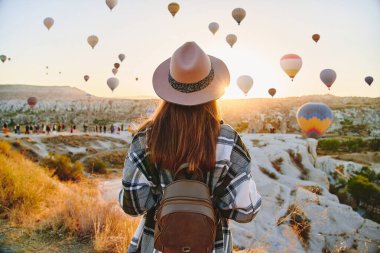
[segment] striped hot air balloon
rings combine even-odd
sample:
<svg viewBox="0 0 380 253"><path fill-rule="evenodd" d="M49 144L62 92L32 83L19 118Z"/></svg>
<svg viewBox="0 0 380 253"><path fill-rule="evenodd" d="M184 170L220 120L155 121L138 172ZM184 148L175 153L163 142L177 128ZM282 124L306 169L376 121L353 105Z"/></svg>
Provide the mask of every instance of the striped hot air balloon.
<svg viewBox="0 0 380 253"><path fill-rule="evenodd" d="M295 54L287 54L282 57L280 61L280 64L282 68L291 79L293 81L294 78L301 68L302 66L302 61L301 57Z"/></svg>
<svg viewBox="0 0 380 253"><path fill-rule="evenodd" d="M297 121L302 131L307 137L316 139L321 137L325 132L329 128L333 121L333 114L330 108L326 105L322 103L310 102L303 105L298 109L297 114Z"/></svg>

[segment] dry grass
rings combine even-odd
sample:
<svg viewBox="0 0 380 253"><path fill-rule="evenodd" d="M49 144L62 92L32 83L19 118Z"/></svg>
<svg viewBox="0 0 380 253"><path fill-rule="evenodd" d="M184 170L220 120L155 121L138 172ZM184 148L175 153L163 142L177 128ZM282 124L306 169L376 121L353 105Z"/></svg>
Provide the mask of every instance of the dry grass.
<svg viewBox="0 0 380 253"><path fill-rule="evenodd" d="M60 135L58 136L42 138L42 142L48 145L54 146L59 144L67 146L78 147L89 146L85 144L92 142L102 141L106 142L110 141L113 143L118 143L123 145L128 146L128 143L125 141L120 139L102 136L94 135L96 136L84 135L70 135L66 136L64 135Z"/></svg>
<svg viewBox="0 0 380 253"><path fill-rule="evenodd" d="M309 172L304 166L302 162L302 157L301 153L296 153L292 150L290 149L289 148L288 153L292 161L296 166L301 173L302 174L298 177L303 180L308 180L309 176Z"/></svg>
<svg viewBox="0 0 380 253"><path fill-rule="evenodd" d="M305 189L313 193L318 195L322 195L323 191L324 190L320 187L316 185L313 186L313 185L309 186L300 186L300 187Z"/></svg>
<svg viewBox="0 0 380 253"><path fill-rule="evenodd" d="M276 160L271 162L273 167L277 170L276 171L282 174L283 174L281 167L282 161L283 163L283 158L281 157L277 159Z"/></svg>
<svg viewBox="0 0 380 253"><path fill-rule="evenodd" d="M100 200L97 184L92 181L82 180L80 184L69 183L63 184L48 176L45 169L30 161L17 152L13 151L8 143L0 141L0 183L3 189L0 193L0 213L3 218L7 218L14 225L24 229L28 229L33 233L52 233L75 238L79 241L92 243L95 252L107 252L124 253L137 225L137 220L126 216L116 202L105 202Z"/></svg>
<svg viewBox="0 0 380 253"><path fill-rule="evenodd" d="M285 215L278 220L277 225L280 225L286 222L287 222L299 239L299 240L307 252L310 246L310 234L311 226L310 221L306 216L306 215L297 204L293 204L289 206L287 211Z"/></svg>
<svg viewBox="0 0 380 253"><path fill-rule="evenodd" d="M268 176L269 177L275 180L279 179L278 178L277 176L274 172L270 172L269 170L265 168L260 166L259 169L260 167L261 172Z"/></svg>

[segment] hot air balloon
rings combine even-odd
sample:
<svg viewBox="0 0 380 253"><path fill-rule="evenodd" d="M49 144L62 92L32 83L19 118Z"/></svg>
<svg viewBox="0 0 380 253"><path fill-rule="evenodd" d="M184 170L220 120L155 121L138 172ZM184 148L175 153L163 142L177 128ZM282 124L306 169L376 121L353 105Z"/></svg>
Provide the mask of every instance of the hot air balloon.
<svg viewBox="0 0 380 253"><path fill-rule="evenodd" d="M337 76L335 71L331 69L323 69L320 74L320 78L322 81L328 88L330 91L330 88L335 81Z"/></svg>
<svg viewBox="0 0 380 253"><path fill-rule="evenodd" d="M110 107L112 107L113 101L111 100L109 100L108 103Z"/></svg>
<svg viewBox="0 0 380 253"><path fill-rule="evenodd" d="M293 81L294 78L297 73L298 73L302 66L302 61L301 57L295 54L286 54L288 55L284 55L280 60L280 64L282 68L291 79Z"/></svg>
<svg viewBox="0 0 380 253"><path fill-rule="evenodd" d="M117 70L120 66L120 64L119 63L115 63L114 66Z"/></svg>
<svg viewBox="0 0 380 253"><path fill-rule="evenodd" d="M244 18L245 18L246 14L245 10L241 8L236 8L232 11L232 15L235 20L238 24L239 26L240 24Z"/></svg>
<svg viewBox="0 0 380 253"><path fill-rule="evenodd" d="M4 55L0 55L0 60L4 63L7 59L8 58Z"/></svg>
<svg viewBox="0 0 380 253"><path fill-rule="evenodd" d="M209 29L215 36L215 34L218 30L219 28L219 24L215 22L211 22L208 27L209 27Z"/></svg>
<svg viewBox="0 0 380 253"><path fill-rule="evenodd" d="M112 72L115 76L116 75L118 71L118 69L114 68L113 67Z"/></svg>
<svg viewBox="0 0 380 253"><path fill-rule="evenodd" d="M92 47L93 50L94 48L97 44L99 40L97 36L93 35L92 35L88 37L87 40L88 44Z"/></svg>
<svg viewBox="0 0 380 253"><path fill-rule="evenodd" d="M50 67L46 66L46 70L47 69Z"/></svg>
<svg viewBox="0 0 380 253"><path fill-rule="evenodd" d="M168 5L168 9L171 14L173 17L173 19L178 11L179 11L180 7L178 3L173 2Z"/></svg>
<svg viewBox="0 0 380 253"><path fill-rule="evenodd" d="M27 102L31 109L32 108L37 104L37 98L35 97L29 97L27 100Z"/></svg>
<svg viewBox="0 0 380 253"><path fill-rule="evenodd" d="M313 33L312 38L317 44L318 40L319 42L320 36L319 34L314 34Z"/></svg>
<svg viewBox="0 0 380 253"><path fill-rule="evenodd" d="M374 80L372 76L369 76L365 77L365 82L370 86L372 84L373 80Z"/></svg>
<svg viewBox="0 0 380 253"><path fill-rule="evenodd" d="M234 44L235 44L237 40L237 36L233 34L229 34L226 36L226 40L227 42L231 47L232 48Z"/></svg>
<svg viewBox="0 0 380 253"><path fill-rule="evenodd" d="M48 17L44 19L43 22L45 26L49 31L50 29L53 25L54 23L54 19L50 17Z"/></svg>
<svg viewBox="0 0 380 253"><path fill-rule="evenodd" d="M11 61L11 58L8 58L8 61Z"/></svg>
<svg viewBox="0 0 380 253"><path fill-rule="evenodd" d="M84 80L87 82L89 79L89 75L84 75Z"/></svg>
<svg viewBox="0 0 380 253"><path fill-rule="evenodd" d="M269 94L273 97L276 93L276 89L274 88L270 88L268 91Z"/></svg>
<svg viewBox="0 0 380 253"><path fill-rule="evenodd" d="M134 79L137 81L140 79L137 77Z"/></svg>
<svg viewBox="0 0 380 253"><path fill-rule="evenodd" d="M123 61L125 58L125 54L119 54L119 56L118 57L121 62L123 62Z"/></svg>
<svg viewBox="0 0 380 253"><path fill-rule="evenodd" d="M298 109L297 114L297 121L302 131L307 137L312 138L317 138L321 137L328 128L329 128L333 121L333 114L331 110L326 104L310 102L303 105Z"/></svg>
<svg viewBox="0 0 380 253"><path fill-rule="evenodd" d="M113 8L117 5L118 1L119 0L107 0L105 1L107 5L110 9L112 11Z"/></svg>
<svg viewBox="0 0 380 253"><path fill-rule="evenodd" d="M113 92L115 88L119 85L119 80L117 78L113 77L112 77L108 79L107 82L108 87L113 91L111 92Z"/></svg>
<svg viewBox="0 0 380 253"><path fill-rule="evenodd" d="M237 84L239 88L243 91L246 96L247 94L252 87L253 85L253 80L250 76L246 75L241 75L237 80Z"/></svg>

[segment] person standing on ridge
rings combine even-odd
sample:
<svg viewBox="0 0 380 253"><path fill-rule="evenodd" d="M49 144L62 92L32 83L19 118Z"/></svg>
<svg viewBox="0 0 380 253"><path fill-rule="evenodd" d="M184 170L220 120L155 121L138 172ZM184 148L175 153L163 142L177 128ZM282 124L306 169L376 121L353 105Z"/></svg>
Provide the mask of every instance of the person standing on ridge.
<svg viewBox="0 0 380 253"><path fill-rule="evenodd" d="M230 126L223 123L217 101L223 94L230 82L229 70L223 61L215 57L207 55L195 42L187 42L176 50L172 56L158 66L153 75L153 87L156 93L162 100L160 105L155 112L135 133L124 164L122 183L123 187L119 194L119 202L125 213L133 216L144 215L128 248L128 253L137 252L145 253L158 252L157 247L162 248L164 253L170 251L171 244L178 243L179 237L192 241L192 245L196 245L195 239L200 235L193 232L199 223L188 222L189 226L175 225L174 237L160 238L160 225L169 223L169 219L161 222L160 209L167 202L161 203L172 185L180 181L177 176L180 172L190 179L197 174L202 178L199 183L208 189L212 202L211 209L213 220L211 245L201 252L232 253L232 239L229 227L229 219L243 223L250 222L261 208L261 198L251 174L251 157L239 134ZM183 244L177 252L198 252ZM160 247L158 241L170 244ZM179 188L176 192L183 192L189 189ZM196 215L201 209L189 211Z"/></svg>

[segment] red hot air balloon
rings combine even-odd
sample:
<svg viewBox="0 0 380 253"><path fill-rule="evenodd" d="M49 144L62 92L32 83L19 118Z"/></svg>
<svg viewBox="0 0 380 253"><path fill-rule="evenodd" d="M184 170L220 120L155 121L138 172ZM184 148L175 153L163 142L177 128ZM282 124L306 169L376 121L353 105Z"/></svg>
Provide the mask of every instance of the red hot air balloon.
<svg viewBox="0 0 380 253"><path fill-rule="evenodd" d="M87 75L86 76L85 74L84 79L86 82L89 80L89 76Z"/></svg>
<svg viewBox="0 0 380 253"><path fill-rule="evenodd" d="M29 97L27 100L27 102L31 109L32 108L37 104L37 98L35 97Z"/></svg>
<svg viewBox="0 0 380 253"><path fill-rule="evenodd" d="M274 88L270 88L268 91L269 94L273 97L276 93L276 89Z"/></svg>
<svg viewBox="0 0 380 253"><path fill-rule="evenodd" d="M117 70L120 66L120 64L119 63L115 63L114 66Z"/></svg>

